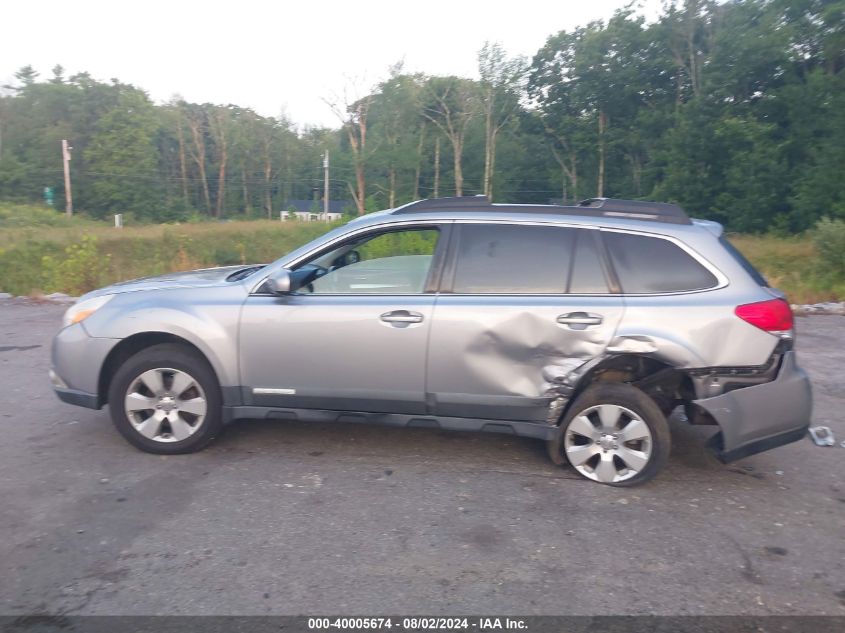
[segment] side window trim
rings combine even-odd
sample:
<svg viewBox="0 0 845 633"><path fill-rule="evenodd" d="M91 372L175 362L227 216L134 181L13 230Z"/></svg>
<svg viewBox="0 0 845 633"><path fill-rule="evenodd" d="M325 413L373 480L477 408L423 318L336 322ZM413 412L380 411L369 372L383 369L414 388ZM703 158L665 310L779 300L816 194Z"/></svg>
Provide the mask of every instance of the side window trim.
<svg viewBox="0 0 845 633"><path fill-rule="evenodd" d="M454 285L456 270L456 263L463 227L463 223L453 223L451 227L447 253L444 258L442 274L439 287L438 292L446 294L452 294L454 290Z"/></svg>
<svg viewBox="0 0 845 633"><path fill-rule="evenodd" d="M572 246L569 259L569 265L567 277L564 289L564 294L569 295L571 290L576 260L576 255L578 251L580 241L582 238L582 234L580 231L576 230L574 234L574 238L572 241Z"/></svg>
<svg viewBox="0 0 845 633"><path fill-rule="evenodd" d="M603 231L602 229L592 231L596 247L608 286L609 294L614 295L623 295L620 281L612 262L605 242L602 235Z"/></svg>
<svg viewBox="0 0 845 633"><path fill-rule="evenodd" d="M441 223L426 226L433 226L439 233L437 242L428 274L425 282L423 286L423 294L437 294L440 290L447 263L447 259L455 230L454 222L450 221L444 221Z"/></svg>

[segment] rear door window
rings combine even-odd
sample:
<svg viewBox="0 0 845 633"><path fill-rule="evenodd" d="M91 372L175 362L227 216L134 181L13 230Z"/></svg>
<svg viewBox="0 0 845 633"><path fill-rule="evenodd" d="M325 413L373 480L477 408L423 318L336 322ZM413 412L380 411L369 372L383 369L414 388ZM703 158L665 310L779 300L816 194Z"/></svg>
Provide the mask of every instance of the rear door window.
<svg viewBox="0 0 845 633"><path fill-rule="evenodd" d="M563 227L496 224L461 224L455 265L452 292L460 294L562 294L566 292L575 238L575 230Z"/></svg>
<svg viewBox="0 0 845 633"><path fill-rule="evenodd" d="M612 263L621 285L624 294L645 294L692 291L712 288L718 284L716 277L693 257L671 241L660 238L607 231L602 233L603 238Z"/></svg>

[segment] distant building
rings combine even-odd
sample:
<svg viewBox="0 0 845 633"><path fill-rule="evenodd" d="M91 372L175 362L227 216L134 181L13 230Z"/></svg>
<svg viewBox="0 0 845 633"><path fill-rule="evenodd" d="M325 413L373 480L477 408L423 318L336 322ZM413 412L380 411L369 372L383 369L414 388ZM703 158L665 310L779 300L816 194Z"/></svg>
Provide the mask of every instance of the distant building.
<svg viewBox="0 0 845 633"><path fill-rule="evenodd" d="M295 218L301 221L318 221L322 220L331 221L341 220L343 216L343 209L352 206L352 202L347 200L330 200L328 214L323 214L323 202L320 200L289 200L284 203L284 211L281 211L280 217L283 221Z"/></svg>

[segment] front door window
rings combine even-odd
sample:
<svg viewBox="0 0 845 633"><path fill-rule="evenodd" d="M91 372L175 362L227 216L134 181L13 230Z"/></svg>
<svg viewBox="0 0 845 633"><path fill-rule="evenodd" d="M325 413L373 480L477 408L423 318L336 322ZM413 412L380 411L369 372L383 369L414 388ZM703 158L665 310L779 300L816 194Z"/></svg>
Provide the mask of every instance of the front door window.
<svg viewBox="0 0 845 633"><path fill-rule="evenodd" d="M383 233L347 243L319 257L305 266L317 266L318 276L299 291L314 294L381 294L398 295L423 293L437 242L439 232L435 229L416 229Z"/></svg>

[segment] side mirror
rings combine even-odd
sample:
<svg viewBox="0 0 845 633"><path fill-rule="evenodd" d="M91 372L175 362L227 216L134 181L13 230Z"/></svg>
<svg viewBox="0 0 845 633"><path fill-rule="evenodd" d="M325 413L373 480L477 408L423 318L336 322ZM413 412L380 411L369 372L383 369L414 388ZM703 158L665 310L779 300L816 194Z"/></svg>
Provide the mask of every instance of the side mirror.
<svg viewBox="0 0 845 633"><path fill-rule="evenodd" d="M289 294L292 290L291 272L287 269L284 268L279 270L267 279L267 284L271 292L275 294Z"/></svg>

